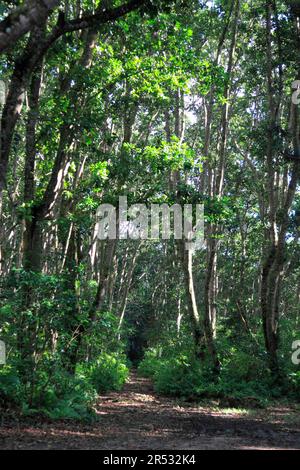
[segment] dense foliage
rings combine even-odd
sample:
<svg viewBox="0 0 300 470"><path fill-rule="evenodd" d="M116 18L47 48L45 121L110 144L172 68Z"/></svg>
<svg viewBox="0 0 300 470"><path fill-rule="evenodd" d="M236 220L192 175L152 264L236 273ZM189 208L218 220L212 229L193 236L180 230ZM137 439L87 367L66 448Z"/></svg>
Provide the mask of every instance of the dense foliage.
<svg viewBox="0 0 300 470"><path fill-rule="evenodd" d="M298 86L300 42L299 11L295 3L282 0L144 1L70 1L51 2L48 10L39 11L39 2L31 2L39 22L33 21L26 2L5 2L0 9L1 148L0 153L0 338L6 345L6 365L0 365L0 408L17 408L26 414L41 413L52 418L82 418L90 415L99 394L121 389L133 365L141 374L152 378L157 392L191 399L210 398L261 406L269 399L300 399L300 365L291 361L293 341L300 340L299 283L300 159L299 106L292 98ZM97 208L103 203L118 206L119 196L127 196L128 204L204 204L206 248L192 253L174 236L169 240L97 239ZM24 29L18 20L20 13L30 18Z"/></svg>

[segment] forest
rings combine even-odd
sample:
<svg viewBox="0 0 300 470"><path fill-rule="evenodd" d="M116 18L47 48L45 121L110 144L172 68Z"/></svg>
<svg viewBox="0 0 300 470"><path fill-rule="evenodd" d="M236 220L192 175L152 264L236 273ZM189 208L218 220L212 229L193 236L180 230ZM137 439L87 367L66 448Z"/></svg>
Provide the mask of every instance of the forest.
<svg viewBox="0 0 300 470"><path fill-rule="evenodd" d="M1 0L0 9L0 449L300 449L300 0ZM125 200L128 211L120 210Z"/></svg>

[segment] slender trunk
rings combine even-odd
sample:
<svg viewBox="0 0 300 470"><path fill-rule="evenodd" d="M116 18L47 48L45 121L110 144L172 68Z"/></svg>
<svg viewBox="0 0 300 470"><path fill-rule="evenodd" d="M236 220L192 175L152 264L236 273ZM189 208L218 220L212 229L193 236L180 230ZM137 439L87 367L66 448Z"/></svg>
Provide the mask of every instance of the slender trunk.
<svg viewBox="0 0 300 470"><path fill-rule="evenodd" d="M134 271L139 252L139 249L142 243L138 243L137 245L130 264L126 277L124 290L120 306L120 316L118 328L119 333L118 334L119 341L121 336L120 332L124 319L128 300L128 296L130 289L132 281Z"/></svg>
<svg viewBox="0 0 300 470"><path fill-rule="evenodd" d="M178 240L177 245L178 249L184 276L185 290L186 290L188 309L188 313L192 327L193 337L194 337L195 355L198 359L203 359L203 329L201 323L197 302L194 283L193 268L193 254L192 250L186 250L184 240Z"/></svg>
<svg viewBox="0 0 300 470"><path fill-rule="evenodd" d="M108 293L110 285L109 284L112 264L116 248L116 240L112 240L108 239L106 243L104 255L101 261L100 279L98 285L96 296L91 310L91 320L94 322L96 319L96 313L101 311L107 298Z"/></svg>
<svg viewBox="0 0 300 470"><path fill-rule="evenodd" d="M177 255L179 258L183 273L186 296L187 301L188 313L194 339L195 355L196 358L202 358L203 342L203 329L202 329L195 291L193 271L193 254L192 250L187 250L185 244L185 240L176 240ZM181 143L183 139L184 123L184 97L180 96L180 92L178 89L175 95L175 116L174 131ZM180 182L180 175L179 171L171 171L169 182L170 189L175 195L178 205L180 202L178 195L178 190ZM171 134L170 114L166 111L165 116L165 127L167 139L170 140Z"/></svg>
<svg viewBox="0 0 300 470"><path fill-rule="evenodd" d="M218 259L218 243L217 239L218 227L216 224L208 224L207 229L207 263L204 293L204 325L206 345L216 371L219 371L220 365L215 345L217 313L216 302L218 287L217 263ZM212 173L212 169L209 169L209 183L208 181L209 195L212 197L222 197L224 188L224 180L229 117L229 104L228 100L231 87L232 73L234 56L237 38L237 31L240 7L240 0L233 1L230 10L229 19L234 7L234 15L232 20L231 35L231 43L229 51L227 70L227 79L224 91L224 97L226 101L222 109L221 128L221 142L220 146L218 168L216 172L217 176L213 178ZM208 153L210 141L210 127L211 119L212 99L211 95L209 105L209 112L206 130L205 143L205 151ZM219 47L218 55L221 53Z"/></svg>

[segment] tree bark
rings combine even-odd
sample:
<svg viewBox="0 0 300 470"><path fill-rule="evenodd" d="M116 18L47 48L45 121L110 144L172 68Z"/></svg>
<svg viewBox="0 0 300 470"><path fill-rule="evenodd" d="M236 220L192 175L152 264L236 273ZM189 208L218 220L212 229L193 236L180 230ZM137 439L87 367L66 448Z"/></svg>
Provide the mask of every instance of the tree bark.
<svg viewBox="0 0 300 470"><path fill-rule="evenodd" d="M15 10L0 23L0 52L2 52L6 49L14 46L16 41L22 36L34 28L45 22L52 10L58 6L61 2L60 0L51 0L33 1L28 0L25 5Z"/></svg>
<svg viewBox="0 0 300 470"><path fill-rule="evenodd" d="M267 254L262 264L261 295L261 310L265 343L269 361L269 366L275 380L280 382L281 378L280 364L278 360L279 330L280 288L283 272L286 261L286 239L289 223L289 215L295 195L300 176L300 159L295 157L290 173L290 178L287 190L282 203L280 205L274 167L274 132L277 128L280 102L282 98L281 93L281 87L279 87L279 95L276 102L274 94L272 44L272 14L277 15L272 1L266 4L266 45L267 67L267 79L269 122L267 145L267 175L269 212L268 216L269 226L266 234L268 235L266 248ZM289 132L293 143L294 155L299 155L300 147L299 135L300 137L299 121L297 105L292 102L289 123ZM299 37L299 30L297 36L298 51L300 50Z"/></svg>

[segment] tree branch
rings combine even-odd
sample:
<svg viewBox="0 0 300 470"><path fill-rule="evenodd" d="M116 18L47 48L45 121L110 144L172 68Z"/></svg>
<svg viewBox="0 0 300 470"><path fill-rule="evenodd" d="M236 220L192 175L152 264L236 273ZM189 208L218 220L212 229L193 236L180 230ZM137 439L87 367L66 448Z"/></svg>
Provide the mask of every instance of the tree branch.
<svg viewBox="0 0 300 470"><path fill-rule="evenodd" d="M28 0L24 6L14 11L3 20L0 24L0 52L1 52L14 45L17 40L25 34L32 30L33 27L39 25L45 21L54 8L56 8L61 2L61 0L44 0L33 2Z"/></svg>

